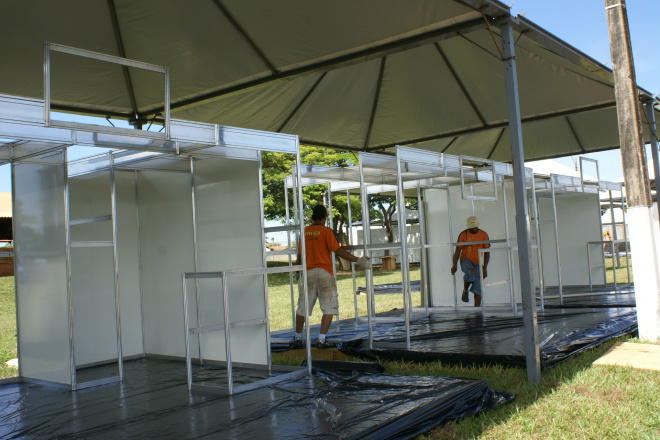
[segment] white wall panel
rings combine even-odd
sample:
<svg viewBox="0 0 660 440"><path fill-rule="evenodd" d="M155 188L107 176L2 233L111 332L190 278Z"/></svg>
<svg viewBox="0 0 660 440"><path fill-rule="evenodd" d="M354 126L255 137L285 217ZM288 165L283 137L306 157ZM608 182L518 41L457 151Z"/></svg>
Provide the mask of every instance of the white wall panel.
<svg viewBox="0 0 660 440"><path fill-rule="evenodd" d="M197 234L199 271L212 271L259 267L263 267L263 247L261 227L260 193L258 162L227 159L215 159L195 162ZM263 276L251 276L238 278L229 278L229 316L232 323L266 317ZM231 329L232 360L236 362L257 363L263 364L267 363L266 324ZM201 325L224 324L224 311L219 293L220 280L204 280L200 285ZM225 360L224 332L214 332L203 335L203 357Z"/></svg>
<svg viewBox="0 0 660 440"><path fill-rule="evenodd" d="M65 245L64 176L64 165L26 164L15 164L13 189L17 203L13 206L15 225L14 235L16 258L17 314L20 376L55 382L71 384ZM63 164L63 154L59 157Z"/></svg>
<svg viewBox="0 0 660 440"><path fill-rule="evenodd" d="M119 272L122 345L123 356L131 356L143 353L142 324L142 314L140 292L137 219L135 177L134 172L115 172L117 208L117 233Z"/></svg>
<svg viewBox="0 0 660 440"><path fill-rule="evenodd" d="M181 292L181 273L194 271L190 175L185 173L150 171L140 171L138 177L138 191L140 214L140 239L142 266L142 280L145 336L145 353L175 356L185 356L182 290Z"/></svg>
<svg viewBox="0 0 660 440"><path fill-rule="evenodd" d="M81 248L71 247L71 277L73 304L74 351L76 366L117 359L117 344L113 256L112 247ZM108 172L103 172L70 178L69 184L70 215L72 220L108 215L111 213L110 194L110 181ZM112 241L112 224L110 220L99 222L71 226L71 242L83 241Z"/></svg>
<svg viewBox="0 0 660 440"><path fill-rule="evenodd" d="M589 285L586 243L590 241L602 241L599 219L600 215L597 194L589 194L577 193L575 194L560 194L556 196L558 233L562 282L564 286L579 285ZM545 286L557 286L557 267L553 223L542 224L542 244ZM548 198L539 199L542 220L553 220L552 199ZM595 244L591 249L591 265L602 264L602 248ZM594 284L603 284L603 268L593 268L591 274Z"/></svg>

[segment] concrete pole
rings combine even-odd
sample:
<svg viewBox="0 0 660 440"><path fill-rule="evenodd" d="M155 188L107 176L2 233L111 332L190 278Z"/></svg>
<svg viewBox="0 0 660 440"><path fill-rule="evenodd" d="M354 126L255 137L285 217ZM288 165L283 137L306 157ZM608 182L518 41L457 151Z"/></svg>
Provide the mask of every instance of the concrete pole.
<svg viewBox="0 0 660 440"><path fill-rule="evenodd" d="M531 253L526 184L518 91L515 52L515 42L511 25L509 21L505 21L501 26L506 93L513 171L516 225L523 314L525 350L528 382L537 384L541 382L540 360L536 301L532 273Z"/></svg>
<svg viewBox="0 0 660 440"><path fill-rule="evenodd" d="M631 251L639 333L640 339L655 341L660 339L660 259L658 253L659 232L653 225L652 207L641 122L641 107L639 103L630 39L625 0L605 0L605 6L615 86L615 93L622 160L628 206L627 216L629 225Z"/></svg>

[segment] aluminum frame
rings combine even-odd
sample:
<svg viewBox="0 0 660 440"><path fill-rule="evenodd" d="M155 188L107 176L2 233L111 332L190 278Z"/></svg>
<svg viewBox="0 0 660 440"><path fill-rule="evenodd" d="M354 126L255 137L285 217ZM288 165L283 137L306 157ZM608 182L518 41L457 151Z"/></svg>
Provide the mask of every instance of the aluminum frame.
<svg viewBox="0 0 660 440"><path fill-rule="evenodd" d="M235 390L233 382L233 367L231 357L231 328L246 325L260 325L265 324L269 333L267 307L264 318L231 323L229 317L229 309L228 305L229 291L227 287L227 281L230 276L266 276L271 273L294 272L304 272L302 265L268 268L262 268L236 269L213 272L183 272L182 277L182 289L184 305L184 326L185 330L187 382L189 391L193 388L192 369L192 358L190 354L190 348L189 335L196 333L200 335L207 332L223 331L225 336L225 352L227 368L227 386L228 394L232 395L244 391L239 387ZM187 281L191 279L203 279L221 278L221 285L220 294L223 304L224 324L212 325L191 328L189 324L188 311L188 304ZM270 353L270 345L267 348Z"/></svg>
<svg viewBox="0 0 660 440"><path fill-rule="evenodd" d="M145 131L139 134L135 134L131 133L131 135L152 137L170 139L170 99L169 68L156 65L86 50L49 42L44 42L44 125L48 127L75 128L89 128L89 124L61 121L51 119L51 79L50 81L51 70L50 55L52 51L114 64L160 73L164 75L164 134ZM128 133L135 130L113 127L102 127L104 132L113 133Z"/></svg>

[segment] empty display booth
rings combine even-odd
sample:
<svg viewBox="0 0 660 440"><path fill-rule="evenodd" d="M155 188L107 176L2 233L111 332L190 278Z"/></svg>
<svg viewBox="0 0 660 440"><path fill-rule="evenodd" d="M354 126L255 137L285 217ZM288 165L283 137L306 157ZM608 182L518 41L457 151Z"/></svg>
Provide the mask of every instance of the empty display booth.
<svg viewBox="0 0 660 440"><path fill-rule="evenodd" d="M294 154L299 164L298 137L170 119L167 111L162 133L57 121L51 118L47 88L45 101L0 95L0 161L11 164L14 211L19 379L78 389L123 380L123 361L145 357L185 360L187 354L205 364L219 364L226 372L228 384L221 389L238 392L232 385L231 364L260 368L271 374L267 291L264 235L260 150ZM113 151L73 161L67 160L68 146L109 148ZM195 275L231 271L250 275L216 280ZM100 61L142 67L142 63L99 55ZM181 280L184 274L197 279L188 286L188 301L184 304ZM96 57L94 53L53 46L74 55ZM300 228L301 222L296 216L290 228ZM100 364L117 368L92 369ZM292 272L303 266L294 266L283 269Z"/></svg>

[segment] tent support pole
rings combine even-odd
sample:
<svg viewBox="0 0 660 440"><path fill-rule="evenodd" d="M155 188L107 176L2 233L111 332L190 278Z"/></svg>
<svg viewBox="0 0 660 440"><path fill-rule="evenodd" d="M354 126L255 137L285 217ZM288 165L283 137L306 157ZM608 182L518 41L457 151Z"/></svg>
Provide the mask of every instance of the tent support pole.
<svg viewBox="0 0 660 440"><path fill-rule="evenodd" d="M515 52L515 41L511 24L508 20L503 22L501 26L503 52L504 56L503 62L505 77L506 95L512 158L516 214L516 224L523 313L525 349L528 381L535 384L541 384L540 360L537 316L531 270L528 212L527 203L521 121L518 92Z"/></svg>

